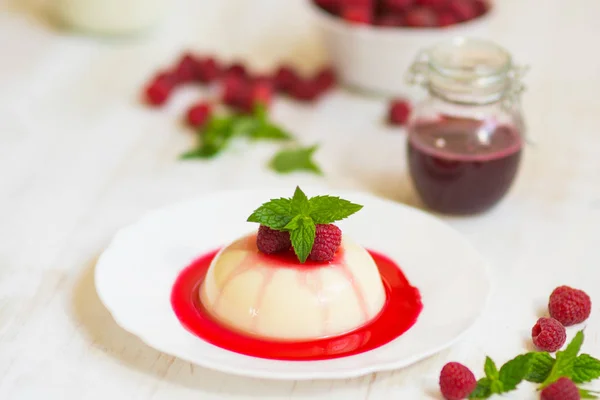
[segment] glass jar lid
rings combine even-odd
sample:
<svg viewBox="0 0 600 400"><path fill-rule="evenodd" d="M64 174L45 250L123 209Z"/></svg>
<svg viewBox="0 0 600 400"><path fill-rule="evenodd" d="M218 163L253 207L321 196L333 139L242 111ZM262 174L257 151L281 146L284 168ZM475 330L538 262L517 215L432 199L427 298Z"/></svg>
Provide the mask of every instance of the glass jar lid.
<svg viewBox="0 0 600 400"><path fill-rule="evenodd" d="M454 100L471 103L486 103L498 100L508 95L513 96L519 94L524 88L520 79L527 69L514 65L511 55L502 47L490 41L478 39L458 37L451 40L439 43L421 52L410 68L408 79L410 83L424 85L435 94Z"/></svg>

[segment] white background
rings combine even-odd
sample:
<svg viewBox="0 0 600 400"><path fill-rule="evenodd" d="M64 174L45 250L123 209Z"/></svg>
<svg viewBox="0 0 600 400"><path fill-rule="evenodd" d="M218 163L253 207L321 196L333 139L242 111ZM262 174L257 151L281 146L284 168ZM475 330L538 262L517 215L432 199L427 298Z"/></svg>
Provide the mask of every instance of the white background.
<svg viewBox="0 0 600 400"><path fill-rule="evenodd" d="M178 122L187 105L199 97L197 89L182 90L164 110L154 111L138 104L139 88L156 69L172 62L185 48L249 58L255 68L268 68L281 59L294 60L310 70L325 60L303 0L192 0L173 3L173 13L161 28L148 37L122 41L75 36L56 30L44 20L39 1L0 1L0 320L0 399L302 399L419 399L438 398L436 379L445 361L462 361L481 375L486 353L501 363L529 348L529 332L554 286L567 283L588 290L594 301L600 301L600 79L600 59L595 41L600 35L600 3L594 0L501 1L491 27L493 37L512 51L518 61L532 66L524 102L533 145L528 146L519 178L509 196L495 210L474 218L443 218L467 236L492 265L495 290L487 315L460 343L434 357L403 370L344 381L278 382L234 377L196 367L153 350L118 327L97 299L92 278L95 261L115 231L152 208L221 188L245 188L283 183L323 184L362 189L413 205L418 205L405 173L404 131L382 126L386 102L337 90L313 106L302 106L288 100L277 100L273 117L307 143L320 142L319 161L327 173L325 179L300 174L289 177L278 177L263 166L276 148L269 145L236 148L211 163L178 163L177 156L191 145L192 137ZM600 320L595 308L587 326L584 350L598 357ZM533 400L533 389L525 384L509 398Z"/></svg>

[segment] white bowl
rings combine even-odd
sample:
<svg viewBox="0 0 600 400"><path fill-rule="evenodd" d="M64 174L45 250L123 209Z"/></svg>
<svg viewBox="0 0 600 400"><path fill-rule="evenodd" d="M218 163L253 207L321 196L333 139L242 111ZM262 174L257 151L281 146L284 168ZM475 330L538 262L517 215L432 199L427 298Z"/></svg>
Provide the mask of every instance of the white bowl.
<svg viewBox="0 0 600 400"><path fill-rule="evenodd" d="M488 24L497 4L492 4L490 11L483 16L469 21L443 28L421 28L383 27L368 25L358 25L349 23L340 18L328 13L309 1L321 36L332 63L342 83L360 90L386 95L403 95L409 90L405 79L407 71L421 50L440 41L454 37L468 37L485 38L489 36Z"/></svg>

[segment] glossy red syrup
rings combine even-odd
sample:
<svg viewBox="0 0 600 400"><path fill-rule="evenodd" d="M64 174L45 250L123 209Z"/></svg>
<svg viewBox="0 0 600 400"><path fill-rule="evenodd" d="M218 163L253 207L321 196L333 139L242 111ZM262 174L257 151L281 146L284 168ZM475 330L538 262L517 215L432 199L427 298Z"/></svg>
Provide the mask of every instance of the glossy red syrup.
<svg viewBox="0 0 600 400"><path fill-rule="evenodd" d="M218 251L214 251L199 258L181 272L172 289L171 302L176 315L184 327L203 340L223 349L242 354L259 358L293 361L304 361L325 360L353 355L375 349L395 339L412 327L420 314L423 307L418 289L412 287L396 263L386 257L373 251L369 251L379 269L386 293L386 302L380 314L374 319L360 328L345 334L311 341L279 341L254 337L229 329L212 318L199 299L199 289L211 263ZM323 267L322 263L308 263L301 265L293 260L293 255L275 255L279 262L288 260L299 271L310 272L310 267Z"/></svg>
<svg viewBox="0 0 600 400"><path fill-rule="evenodd" d="M438 120L417 122L412 128L409 134L408 153L409 171L416 189L426 206L434 211L449 214L463 215L480 213L489 209L501 200L510 188L517 173L521 158L522 141L519 133L512 127L491 122L471 119L442 117Z"/></svg>

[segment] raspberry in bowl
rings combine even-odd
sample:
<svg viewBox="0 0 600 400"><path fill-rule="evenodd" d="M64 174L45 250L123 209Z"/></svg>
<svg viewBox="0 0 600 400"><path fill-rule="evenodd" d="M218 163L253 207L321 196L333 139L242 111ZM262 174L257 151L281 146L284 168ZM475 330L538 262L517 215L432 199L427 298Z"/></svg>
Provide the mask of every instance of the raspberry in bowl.
<svg viewBox="0 0 600 400"><path fill-rule="evenodd" d="M321 36L332 63L340 80L347 85L368 92L387 95L403 94L408 90L403 72L407 70L415 56L420 50L448 37L477 37L484 38L488 36L488 23L493 14L495 5L489 0L309 0Z"/></svg>

